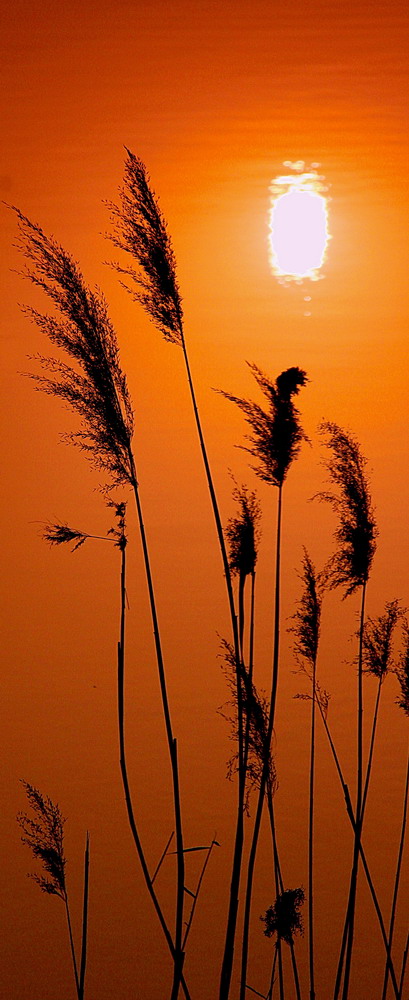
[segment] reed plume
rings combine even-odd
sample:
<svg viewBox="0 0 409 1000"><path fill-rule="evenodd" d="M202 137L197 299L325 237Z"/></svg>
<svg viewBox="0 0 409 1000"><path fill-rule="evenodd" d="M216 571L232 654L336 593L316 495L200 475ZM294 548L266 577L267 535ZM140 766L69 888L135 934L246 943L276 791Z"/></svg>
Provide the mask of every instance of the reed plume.
<svg viewBox="0 0 409 1000"><path fill-rule="evenodd" d="M123 186L119 189L120 205L108 202L114 226L113 233L106 236L116 247L130 254L137 261L138 269L113 264L119 274L128 277L136 287L136 292L122 281L124 286L136 301L140 302L166 340L182 346L183 320L182 303L176 276L176 260L165 220L150 184L150 179L145 165L142 160L126 148L126 155Z"/></svg>
<svg viewBox="0 0 409 1000"><path fill-rule="evenodd" d="M233 498L238 506L238 514L229 520L226 527L230 570L233 576L238 576L239 586L238 604L239 616L239 636L241 661L244 662L243 640L244 636L244 594L247 577L251 576L250 621L250 633L248 668L250 680L252 679L253 667L254 609L254 595L256 566L260 536L260 527L261 509L255 493L248 491L246 487L236 487L233 493ZM246 747L243 754L246 758Z"/></svg>
<svg viewBox="0 0 409 1000"><path fill-rule="evenodd" d="M120 205L109 203L114 229L108 237L116 247L124 251L132 257L138 267L124 267L114 264L117 271L131 281L131 287L122 282L135 299L140 302L167 341L179 345L182 349L199 441L211 502L222 560L227 592L236 662L238 698L240 689L239 679L240 659L239 639L229 563L220 514L200 418L184 334L182 306L176 274L175 256L164 217L159 207L158 200L151 187L148 172L143 162L127 148L124 181L119 193ZM239 770L237 816L225 947L221 980L220 1000L227 1000L230 986L236 928L243 842L243 811L245 791L244 750L243 734L239 723ZM183 887L181 882L181 901L183 901ZM181 934L181 924L179 920L179 938Z"/></svg>
<svg viewBox="0 0 409 1000"><path fill-rule="evenodd" d="M238 397L222 390L221 394L240 408L250 426L249 445L244 447L256 461L255 472L264 481L278 488L278 504L276 546L275 596L272 683L267 734L267 751L265 769L260 782L259 795L248 865L243 932L240 1000L245 1000L248 956L250 913L255 862L267 781L267 762L274 724L278 677L279 649L281 535L282 501L283 485L292 463L298 455L302 440L306 438L300 422L300 416L293 399L308 380L306 372L296 366L283 371L274 382L253 363L250 368L259 387L268 401L268 409L264 410L259 404Z"/></svg>
<svg viewBox="0 0 409 1000"><path fill-rule="evenodd" d="M302 916L300 910L305 900L305 894L303 889L301 887L294 889L288 889L279 894L274 903L269 907L264 915L260 918L265 924L264 934L269 938L275 934L282 940L289 944L297 933L303 934Z"/></svg>
<svg viewBox="0 0 409 1000"><path fill-rule="evenodd" d="M14 209L18 217L20 237L18 247L28 263L23 274L37 287L43 290L61 314L60 320L29 307L24 310L56 346L64 350L77 365L75 369L57 359L38 356L40 366L54 377L30 375L39 388L68 402L78 413L82 421L81 431L67 435L70 440L81 447L97 467L108 473L111 481L108 487L130 485L134 492L147 582L167 740L171 765L178 858L176 919L172 1000L177 1000L183 965L182 943L184 891L184 857L176 740L173 735L167 692L166 680L151 569L134 456L132 451L133 413L125 376L120 366L116 333L108 316L106 302L101 294L88 288L76 262L53 238L47 237L39 226L33 223L18 210Z"/></svg>
<svg viewBox="0 0 409 1000"><path fill-rule="evenodd" d="M330 459L325 463L331 481L337 489L337 493L324 491L317 494L317 499L329 503L337 516L339 523L335 533L337 548L326 567L326 576L331 589L340 586L345 589L345 598L367 583L376 547L377 530L366 471L367 461L361 453L359 445L353 436L334 423L325 422L320 425L319 431L328 438L324 443L331 453Z"/></svg>
<svg viewBox="0 0 409 1000"><path fill-rule="evenodd" d="M332 454L325 464L329 477L338 492L326 491L318 494L317 498L330 504L338 518L338 526L335 532L337 548L326 567L326 580L331 588L342 586L345 598L361 587L361 605L358 638L357 757L357 777L356 822L350 888L345 928L338 967L333 1000L338 998L345 952L344 978L342 1000L347 1000L348 995L354 933L357 881L362 819L363 759L363 646L366 590L376 546L377 530L366 471L366 461L354 437L334 423L325 422L319 427L321 434L326 436L325 445Z"/></svg>
<svg viewBox="0 0 409 1000"><path fill-rule="evenodd" d="M28 876L37 883L42 891L48 894L57 896L63 901L65 908L76 989L78 1000L83 1000L85 984L88 914L89 835L87 833L85 853L82 933L80 963L78 967L74 944L65 873L66 861L64 850L64 828L65 820L58 805L25 780L22 783L35 819L20 811L17 820L23 835L21 839L31 850L36 860L41 861L45 875L32 874Z"/></svg>
<svg viewBox="0 0 409 1000"><path fill-rule="evenodd" d="M28 263L22 274L36 286L44 291L61 314L60 320L26 305L24 311L48 337L54 345L66 352L75 364L74 368L54 358L35 356L40 366L48 375L29 374L38 388L67 402L81 417L81 430L67 435L70 441L80 447L93 461L96 466L108 473L114 486L133 482L133 473L130 461L130 448L133 431L133 413L125 376L120 366L116 333L108 315L106 302L101 293L88 287L76 262L55 240L15 208L18 219L20 236L18 247Z"/></svg>
<svg viewBox="0 0 409 1000"><path fill-rule="evenodd" d="M322 598L322 582L305 548L304 553L301 577L304 587L291 629L295 637L294 649L297 657L306 663L311 672L311 724L310 747L309 802L308 863L308 909L310 1000L315 1000L314 941L314 912L313 859L315 759L315 714L317 695L316 669L320 629Z"/></svg>

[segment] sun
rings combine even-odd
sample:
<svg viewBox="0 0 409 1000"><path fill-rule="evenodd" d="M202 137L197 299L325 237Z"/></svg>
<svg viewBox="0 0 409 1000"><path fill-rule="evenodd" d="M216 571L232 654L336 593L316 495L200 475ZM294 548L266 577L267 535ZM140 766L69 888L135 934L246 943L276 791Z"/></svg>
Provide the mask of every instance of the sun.
<svg viewBox="0 0 409 1000"><path fill-rule="evenodd" d="M292 281L317 280L325 259L329 237L327 200L322 176L317 173L315 167L306 172L303 160L296 163L285 162L284 166L291 168L292 173L276 177L270 186L271 198L271 207L269 215L269 257L274 274L284 282Z"/></svg>

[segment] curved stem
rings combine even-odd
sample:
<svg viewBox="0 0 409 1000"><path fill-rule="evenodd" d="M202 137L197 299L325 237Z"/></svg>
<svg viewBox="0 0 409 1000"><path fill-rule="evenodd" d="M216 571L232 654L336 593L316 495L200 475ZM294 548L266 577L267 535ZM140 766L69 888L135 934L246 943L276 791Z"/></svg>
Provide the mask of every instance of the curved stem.
<svg viewBox="0 0 409 1000"><path fill-rule="evenodd" d="M64 900L68 927L70 946L71 954L73 966L75 981L76 989L78 1000L80 1000L80 985L76 958L73 937L67 893L65 891Z"/></svg>
<svg viewBox="0 0 409 1000"><path fill-rule="evenodd" d="M383 919L376 893L367 863L365 854L362 843L360 841L360 855L368 885L377 915L381 933L384 944L387 957L387 961L390 972L396 1000L400 1000L396 976L392 962L390 949L387 938ZM356 823L348 787L344 780L342 771L337 753L319 697L317 702L326 733L329 741L333 757L340 780L345 799L347 814L355 834L356 829ZM346 919L344 927L344 933L346 937L348 924Z"/></svg>
<svg viewBox="0 0 409 1000"><path fill-rule="evenodd" d="M365 608L366 581L362 588L362 593L359 636L358 673L358 705L357 728L357 774L356 819L353 858L348 905L348 936L346 950L342 1000L348 999L354 932L358 869L362 824L362 792L363 770L363 687L362 683L363 671L363 639Z"/></svg>
<svg viewBox="0 0 409 1000"><path fill-rule="evenodd" d="M234 954L238 907L238 898L242 860L244 832L245 773L244 760L243 715L241 675L242 666L237 618L234 601L231 575L220 515L198 409L182 325L180 320L180 335L188 382L203 461L215 522L224 571L232 629L236 671L236 681L238 724L238 795L236 827L225 942L220 981L220 1000L228 1000L230 988Z"/></svg>
<svg viewBox="0 0 409 1000"><path fill-rule="evenodd" d="M275 603L274 624L273 664L272 671L272 687L268 725L266 737L265 758L260 784L256 815L248 863L243 933L240 996L240 1000L245 1000L248 957L250 915L255 863L269 769L269 760L275 713L278 680L279 646L280 587L281 528L282 512L282 487L280 484L278 492L277 532L276 541Z"/></svg>
<svg viewBox="0 0 409 1000"><path fill-rule="evenodd" d="M312 674L312 692L311 725L310 764L309 793L309 816L308 869L308 897L309 941L309 965L310 987L310 1000L315 1000L314 965L314 938L313 915L313 843L314 821L314 789L315 767L315 715L316 693L316 658L314 658Z"/></svg>
<svg viewBox="0 0 409 1000"><path fill-rule="evenodd" d="M129 456L132 480L135 498L145 569L153 628L156 655L166 732L171 765L175 822L177 858L177 884L175 930L175 950L174 977L171 1000L177 1000L184 959L182 944L184 894L185 873L180 796L176 741L173 735L168 698L164 665L149 556L138 485L134 457L130 450Z"/></svg>
<svg viewBox="0 0 409 1000"><path fill-rule="evenodd" d="M86 841L84 861L84 879L83 902L82 933L81 955L79 983L79 1000L83 1000L84 995L85 981L87 950L88 909L89 891L89 858L90 854L89 843L89 833L87 832L86 837Z"/></svg>
<svg viewBox="0 0 409 1000"><path fill-rule="evenodd" d="M284 886L279 858L278 852L276 832L274 812L273 795L271 785L272 784L268 783L267 790L267 801L271 832L272 836L274 864L278 877L278 886L281 894L284 890ZM294 942L292 936L289 943L293 973L297 1000L301 1000L301 996Z"/></svg>
<svg viewBox="0 0 409 1000"><path fill-rule="evenodd" d="M393 937L397 902L404 845L406 827L408 803L409 783L409 755L408 753L407 764L405 786L403 810L399 848L395 878L391 913L389 926L388 941L389 948L391 949ZM389 974L389 968L388 963L386 963L382 996L382 1000L385 1000L386 996Z"/></svg>
<svg viewBox="0 0 409 1000"><path fill-rule="evenodd" d="M125 544L121 547L121 603L120 626L120 639L118 643L118 721L119 735L120 767L129 824L137 852L145 882L156 912L175 966L177 962L177 953L150 876L144 852L137 828L129 784L126 759L124 717L124 678L125 656L125 625L126 603L126 551ZM186 1000L190 1000L190 995L182 972L181 981Z"/></svg>

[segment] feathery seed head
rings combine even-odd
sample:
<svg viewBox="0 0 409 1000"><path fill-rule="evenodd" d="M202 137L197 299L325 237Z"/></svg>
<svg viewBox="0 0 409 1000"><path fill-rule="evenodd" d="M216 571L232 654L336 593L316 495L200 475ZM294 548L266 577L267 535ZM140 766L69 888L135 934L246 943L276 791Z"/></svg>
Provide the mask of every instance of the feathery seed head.
<svg viewBox="0 0 409 1000"><path fill-rule="evenodd" d="M29 875L37 883L42 891L66 900L65 868L66 864L63 847L63 827L65 822L58 805L53 803L50 798L44 796L33 786L26 781L22 781L28 800L36 819L32 819L24 813L20 812L17 817L17 821L23 833L22 840L32 851L35 858L39 859L42 864L47 877L35 875Z"/></svg>
<svg viewBox="0 0 409 1000"><path fill-rule="evenodd" d="M226 529L226 534L229 546L229 563L232 573L244 577L254 572L257 559L257 550L259 538L259 522L261 515L261 509L254 492L250 492L243 485L240 490L237 486L233 493L233 497L239 507L238 516L229 520Z"/></svg>
<svg viewBox="0 0 409 1000"><path fill-rule="evenodd" d="M376 619L368 618L364 625L363 636L363 658L366 672L371 673L382 681L391 668L392 646L393 633L396 626L403 613L396 599L386 604L385 613Z"/></svg>
<svg viewBox="0 0 409 1000"><path fill-rule="evenodd" d="M15 208L19 220L20 240L17 246L29 264L21 274L46 293L60 313L60 319L38 312L35 308L25 307L24 311L49 338L52 343L63 350L76 363L76 369L54 358L37 357L39 364L50 377L30 374L39 389L65 400L82 418L82 430L68 435L69 439L87 453L98 467L109 473L113 485L134 482L129 456L133 427L133 415L126 379L120 367L117 337L108 315L105 299L99 291L88 288L76 262L52 237L47 237L43 231Z"/></svg>
<svg viewBox="0 0 409 1000"><path fill-rule="evenodd" d="M268 411L264 411L258 404L234 396L226 392L219 390L223 396L238 405L244 414L252 432L248 437L251 447L245 448L257 461L255 468L256 474L265 482L281 487L292 463L299 453L301 441L307 438L300 425L299 412L294 405L293 398L308 381L306 373L297 367L290 368L280 374L273 383L255 364L249 366L257 383L269 402Z"/></svg>
<svg viewBox="0 0 409 1000"><path fill-rule="evenodd" d="M290 627L289 631L295 634L295 642L294 646L296 655L304 658L313 666L316 661L319 641L322 598L322 580L318 574L305 548L300 578L304 584L304 589L296 612L293 616L294 625Z"/></svg>
<svg viewBox="0 0 409 1000"><path fill-rule="evenodd" d="M406 620L403 627L404 637L404 647L400 657L399 665L395 672L398 678L400 689L400 695L397 699L397 703L409 717L409 624Z"/></svg>
<svg viewBox="0 0 409 1000"><path fill-rule="evenodd" d="M143 161L127 149L127 157L125 163L124 183L120 191L120 205L108 204L114 224L114 233L107 236L115 246L131 255L136 261L138 269L113 264L119 274L131 279L137 290L133 291L124 283L124 287L142 304L159 330L168 341L181 345L183 338L183 321L182 304L176 277L176 262L166 223L155 195L151 188L149 176Z"/></svg>
<svg viewBox="0 0 409 1000"><path fill-rule="evenodd" d="M324 422L318 430L329 437L324 443L332 453L326 465L331 480L338 489L338 493L324 492L317 494L317 498L330 504L339 517L339 526L334 534L339 547L327 564L326 577L331 587L345 586L345 598L367 582L376 548L377 529L365 470L366 460L362 455L358 444L351 434L343 430L336 423Z"/></svg>
<svg viewBox="0 0 409 1000"><path fill-rule="evenodd" d="M291 889L285 890L277 896L275 901L260 918L265 924L264 934L268 937L277 934L278 938L285 941L288 945L292 944L294 935L297 933L303 934L302 918L300 912L300 908L303 904L305 900L305 895L304 891L301 887L296 889Z"/></svg>
<svg viewBox="0 0 409 1000"><path fill-rule="evenodd" d="M249 802L250 794L253 788L259 788L264 768L267 762L268 771L267 782L273 794L277 789L277 777L274 759L267 738L268 732L269 704L267 699L264 695L259 693L249 677L245 667L241 664L240 671L241 693L243 717L248 724L248 750L247 773L248 785L246 799L246 811L249 812ZM220 710L220 714L231 724L231 738L236 744L238 739L236 663L233 647L224 639L222 643L223 653L223 668L232 697L232 701L228 703L229 713ZM236 750L228 763L228 778L232 777L238 769L238 754Z"/></svg>

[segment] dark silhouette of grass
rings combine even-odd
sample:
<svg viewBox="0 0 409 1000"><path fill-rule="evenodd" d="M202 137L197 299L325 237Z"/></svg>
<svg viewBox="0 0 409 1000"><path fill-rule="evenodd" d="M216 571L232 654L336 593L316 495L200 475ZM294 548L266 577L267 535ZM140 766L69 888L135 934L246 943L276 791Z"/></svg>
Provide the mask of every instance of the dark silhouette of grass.
<svg viewBox="0 0 409 1000"><path fill-rule="evenodd" d="M260 783L258 800L248 864L243 931L240 1000L245 1000L247 973L251 903L255 862L269 769L269 752L274 724L278 677L280 622L280 576L281 540L282 488L292 463L298 455L304 435L293 399L308 380L305 372L297 367L290 368L280 374L274 382L254 365L250 365L252 372L268 403L268 411L263 410L260 405L225 392L221 393L241 409L251 429L249 437L250 445L247 449L256 461L255 471L262 480L278 488L278 502L276 548L275 596L272 684L267 732L265 762Z"/></svg>
<svg viewBox="0 0 409 1000"><path fill-rule="evenodd" d="M40 367L53 376L30 375L40 389L65 401L79 414L82 422L80 431L69 435L69 439L80 446L99 468L109 475L109 487L129 485L134 491L149 598L166 733L171 766L177 848L178 852L173 986L171 1000L177 1000L183 967L182 940L184 892L184 854L176 740L172 728L155 596L134 455L132 449L133 413L125 376L120 366L116 333L109 318L105 301L100 293L88 287L76 262L53 238L47 237L40 227L32 222L18 210L14 209L18 217L20 234L19 249L28 262L24 274L35 286L42 289L60 313L60 320L31 308L25 310L54 344L65 352L76 366L72 368L64 362L53 358L37 357Z"/></svg>
<svg viewBox="0 0 409 1000"><path fill-rule="evenodd" d="M388 935L388 944L390 949L392 948L398 896L401 874L407 819L409 792L409 752L408 750L403 802L402 816L392 901ZM399 665L394 669L398 678L400 689L400 694L397 699L398 706L409 716L409 625L406 619L404 623L403 634L404 643L400 658ZM399 987L399 996L402 996L408 949L407 944L402 961L402 969ZM382 994L382 1000L385 1000L388 986L389 972L389 966L386 962Z"/></svg>
<svg viewBox="0 0 409 1000"><path fill-rule="evenodd" d="M301 577L304 587L291 629L295 637L294 646L296 657L306 663L311 673L311 726L310 749L308 854L308 921L310 1000L315 1000L314 943L314 887L313 868L314 816L315 749L316 670L320 630L322 598L322 582L306 550L305 549Z"/></svg>
<svg viewBox="0 0 409 1000"><path fill-rule="evenodd" d="M65 820L58 805L28 782L23 780L23 785L35 819L22 812L18 813L17 820L23 834L21 841L30 848L36 860L41 861L45 875L30 874L31 878L38 884L41 890L49 895L55 895L63 901L65 908L76 989L78 1000L83 1000L85 984L87 945L89 878L89 834L86 835L84 866L84 880L82 926L80 963L78 963L74 943L65 871L66 867L66 859L64 853L64 828Z"/></svg>
<svg viewBox="0 0 409 1000"><path fill-rule="evenodd" d="M362 686L363 664L363 646L366 590L376 546L377 531L365 468L366 462L354 437L334 423L328 422L321 425L320 430L326 437L325 443L331 454L326 466L330 480L337 489L336 493L329 491L318 494L318 498L329 503L337 515L339 523L334 535L338 547L326 566L326 578L330 587L343 587L345 598L361 588L361 605L358 644L357 774L356 824L349 896L346 923L347 930L342 943L334 994L334 1000L338 998L345 952L344 978L342 1000L348 998L354 931L358 866L362 818L363 748L363 691Z"/></svg>
<svg viewBox="0 0 409 1000"><path fill-rule="evenodd" d="M243 843L243 811L245 792L244 741L240 695L240 648L230 569L219 509L198 409L185 338L181 298L177 281L175 257L165 220L151 186L148 173L142 160L127 148L123 185L120 189L120 205L108 203L114 225L113 232L107 236L116 247L128 253L138 266L124 267L118 264L113 265L122 277L126 277L131 285L123 283L136 301L140 302L166 340L181 347L183 355L199 441L215 522L226 584L235 655L239 721L239 755L237 820L230 890L229 912L222 975L221 1000L227 1000L230 988L238 905L238 899ZM180 899L178 927L176 937L181 940L182 893Z"/></svg>

